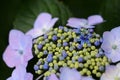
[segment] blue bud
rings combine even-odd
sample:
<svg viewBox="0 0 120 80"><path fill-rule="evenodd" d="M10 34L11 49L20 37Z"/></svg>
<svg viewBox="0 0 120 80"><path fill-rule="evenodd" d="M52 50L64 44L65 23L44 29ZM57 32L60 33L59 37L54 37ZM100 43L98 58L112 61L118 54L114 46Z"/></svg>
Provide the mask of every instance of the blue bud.
<svg viewBox="0 0 120 80"><path fill-rule="evenodd" d="M55 41L58 39L56 35L53 35L52 40Z"/></svg>
<svg viewBox="0 0 120 80"><path fill-rule="evenodd" d="M47 39L48 37L49 36L45 34L44 37L44 39Z"/></svg>
<svg viewBox="0 0 120 80"><path fill-rule="evenodd" d="M35 71L39 70L39 69L38 65L34 65L34 69Z"/></svg>
<svg viewBox="0 0 120 80"><path fill-rule="evenodd" d="M68 46L68 44L69 43L65 42L64 41L63 46Z"/></svg>
<svg viewBox="0 0 120 80"><path fill-rule="evenodd" d="M57 43L57 47L61 47L61 43Z"/></svg>
<svg viewBox="0 0 120 80"><path fill-rule="evenodd" d="M47 62L51 62L53 59L52 55L53 56L52 54L48 54L47 59L46 58Z"/></svg>
<svg viewBox="0 0 120 80"><path fill-rule="evenodd" d="M41 61L38 61L37 63L38 67L41 63Z"/></svg>
<svg viewBox="0 0 120 80"><path fill-rule="evenodd" d="M63 26L59 26L59 29L64 29L64 27Z"/></svg>
<svg viewBox="0 0 120 80"><path fill-rule="evenodd" d="M47 63L44 63L43 68L43 69L47 70L49 67Z"/></svg>
<svg viewBox="0 0 120 80"><path fill-rule="evenodd" d="M71 47L69 49L70 51L74 51L72 50L75 48Z"/></svg>
<svg viewBox="0 0 120 80"><path fill-rule="evenodd" d="M87 46L90 47L91 45L91 43L88 43Z"/></svg>
<svg viewBox="0 0 120 80"><path fill-rule="evenodd" d="M80 49L78 50L82 49L82 45L80 43L77 47L77 49Z"/></svg>
<svg viewBox="0 0 120 80"><path fill-rule="evenodd" d="M89 29L89 33L90 31L91 33L95 31L93 29Z"/></svg>
<svg viewBox="0 0 120 80"><path fill-rule="evenodd" d="M106 69L102 66L100 66L99 69L100 71L104 71Z"/></svg>
<svg viewBox="0 0 120 80"><path fill-rule="evenodd" d="M78 60L78 62L83 62L85 60L81 57L79 57Z"/></svg>
<svg viewBox="0 0 120 80"><path fill-rule="evenodd" d="M100 40L101 44L103 41L103 39L101 37Z"/></svg>
<svg viewBox="0 0 120 80"><path fill-rule="evenodd" d="M41 50L43 46L41 45L43 44L40 44L36 47L40 50Z"/></svg>
<svg viewBox="0 0 120 80"><path fill-rule="evenodd" d="M96 56L97 58L102 56L98 53L97 55L96 53Z"/></svg>
<svg viewBox="0 0 120 80"><path fill-rule="evenodd" d="M64 60L64 58L65 57L61 56L60 55L59 60Z"/></svg>
<svg viewBox="0 0 120 80"><path fill-rule="evenodd" d="M47 53L48 55L48 53L46 49L43 53L46 55Z"/></svg>
<svg viewBox="0 0 120 80"><path fill-rule="evenodd" d="M57 70L58 70L59 66L58 68L58 65L54 65L54 69Z"/></svg>
<svg viewBox="0 0 120 80"><path fill-rule="evenodd" d="M73 31L77 34L81 33L80 32L80 30L78 29L73 29Z"/></svg>
<svg viewBox="0 0 120 80"><path fill-rule="evenodd" d="M66 36L62 36L59 38L63 40L65 37Z"/></svg>
<svg viewBox="0 0 120 80"><path fill-rule="evenodd" d="M92 36L92 34L90 32L88 35L88 38L91 38Z"/></svg>
<svg viewBox="0 0 120 80"><path fill-rule="evenodd" d="M67 57L67 53L64 51L62 51L62 55L64 58Z"/></svg>
<svg viewBox="0 0 120 80"><path fill-rule="evenodd" d="M77 42L79 40L76 38L74 38L74 42Z"/></svg>
<svg viewBox="0 0 120 80"><path fill-rule="evenodd" d="M99 46L100 45L100 41L95 41L94 44L95 46Z"/></svg>
<svg viewBox="0 0 120 80"><path fill-rule="evenodd" d="M68 32L68 29L65 27L64 26L64 31Z"/></svg>

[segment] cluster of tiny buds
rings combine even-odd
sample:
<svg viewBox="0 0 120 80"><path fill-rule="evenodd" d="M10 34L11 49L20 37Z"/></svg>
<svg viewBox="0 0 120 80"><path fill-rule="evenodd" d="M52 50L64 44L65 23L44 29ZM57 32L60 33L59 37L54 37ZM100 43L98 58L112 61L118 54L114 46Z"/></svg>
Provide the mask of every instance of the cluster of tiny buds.
<svg viewBox="0 0 120 80"><path fill-rule="evenodd" d="M34 52L38 59L38 62L34 65L34 69L36 73L40 75L40 74L44 74L44 76L48 76L53 73L57 74L58 72L59 74L59 69L62 67L68 67L77 69L80 73L81 75L85 75L90 76L100 77L104 71L105 66L109 65L109 62L102 49L100 49L100 45L102 42L102 38L100 38L100 35L96 34L93 29L83 29L85 28L77 29L70 29L66 27L60 26L58 28L54 28L49 31L48 33L41 36L36 39L35 40L34 45L33 43L33 48Z"/></svg>

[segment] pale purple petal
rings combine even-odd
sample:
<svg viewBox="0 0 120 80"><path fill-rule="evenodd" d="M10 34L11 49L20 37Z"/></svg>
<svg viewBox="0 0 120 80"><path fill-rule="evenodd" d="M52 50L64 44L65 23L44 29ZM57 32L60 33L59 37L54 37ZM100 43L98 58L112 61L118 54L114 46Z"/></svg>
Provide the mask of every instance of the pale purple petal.
<svg viewBox="0 0 120 80"><path fill-rule="evenodd" d="M82 25L86 24L87 20L82 18L71 18L67 21L69 22L65 25L70 26L76 28L80 28L85 26Z"/></svg>
<svg viewBox="0 0 120 80"><path fill-rule="evenodd" d="M88 25L84 28L95 28L95 26Z"/></svg>
<svg viewBox="0 0 120 80"><path fill-rule="evenodd" d="M44 34L48 31L51 29L49 28L52 28L58 19L59 18L53 18L52 20L52 16L48 13L43 13L39 14L39 15L35 21L34 24L34 28L30 30L25 34L27 35L31 35L33 39L38 37Z"/></svg>
<svg viewBox="0 0 120 80"><path fill-rule="evenodd" d="M48 78L48 80L59 80L55 74L51 74Z"/></svg>
<svg viewBox="0 0 120 80"><path fill-rule="evenodd" d="M90 76L82 76L81 80L95 80Z"/></svg>
<svg viewBox="0 0 120 80"><path fill-rule="evenodd" d="M98 15L95 15L88 17L88 24L90 25L94 25L104 22L103 18L101 17L103 16Z"/></svg>
<svg viewBox="0 0 120 80"><path fill-rule="evenodd" d="M103 42L101 46L101 47L105 52L110 53L112 49L111 46L112 46L111 42L114 41L114 36L111 36L113 35L109 32L107 31L103 33Z"/></svg>
<svg viewBox="0 0 120 80"><path fill-rule="evenodd" d="M33 80L33 75L30 73L26 73L25 75L25 79L23 80Z"/></svg>
<svg viewBox="0 0 120 80"><path fill-rule="evenodd" d="M47 24L51 21L52 17L51 14L47 13L40 13L36 20L35 20L34 24L34 28L42 28L46 26L47 26Z"/></svg>
<svg viewBox="0 0 120 80"><path fill-rule="evenodd" d="M26 69L24 67L20 66L16 68L15 68L13 72L12 73L12 77L11 75L12 80L24 80L25 75L26 73ZM8 77L8 79L9 79L9 78Z"/></svg>
<svg viewBox="0 0 120 80"><path fill-rule="evenodd" d="M32 51L32 43L33 42L29 43L30 44L26 46L23 57L24 59L24 61L28 62L29 60L33 58Z"/></svg>
<svg viewBox="0 0 120 80"><path fill-rule="evenodd" d="M119 72L120 74L119 68L118 70L116 66L107 66L106 69L105 74L104 72L100 79L101 80L113 80L117 77L118 77ZM119 75L119 77L120 77L120 76Z"/></svg>
<svg viewBox="0 0 120 80"><path fill-rule="evenodd" d="M24 33L18 30L11 30L9 34L9 42L10 46L14 49L16 49L20 48L20 44L21 46L20 42L22 39L24 35Z"/></svg>
<svg viewBox="0 0 120 80"><path fill-rule="evenodd" d="M11 77L6 80L32 80L33 76L32 74L26 72L26 67L25 67L21 65L21 66L16 67L12 73Z"/></svg>
<svg viewBox="0 0 120 80"><path fill-rule="evenodd" d="M21 59L19 58L21 58L19 54L18 55L17 51L13 50L10 46L8 46L3 54L3 59L6 64L10 67L14 67L19 65L21 61Z"/></svg>
<svg viewBox="0 0 120 80"><path fill-rule="evenodd" d="M33 39L38 37L44 34L44 31L42 29L38 28L34 28L30 30L25 34L28 35L32 36Z"/></svg>
<svg viewBox="0 0 120 80"><path fill-rule="evenodd" d="M114 39L119 40L120 40L120 34L119 36L120 32L120 25L119 27L113 28L111 31L111 33L115 36Z"/></svg>
<svg viewBox="0 0 120 80"><path fill-rule="evenodd" d="M106 54L107 57L114 63L120 61L120 50L116 52L116 51L109 53L111 54Z"/></svg>
<svg viewBox="0 0 120 80"><path fill-rule="evenodd" d="M58 20L58 18L55 18L51 19L51 21L46 25L50 28L52 28L54 25Z"/></svg>
<svg viewBox="0 0 120 80"><path fill-rule="evenodd" d="M72 69L65 67L61 69L60 80L80 80L81 79L81 75L80 74L76 69Z"/></svg>

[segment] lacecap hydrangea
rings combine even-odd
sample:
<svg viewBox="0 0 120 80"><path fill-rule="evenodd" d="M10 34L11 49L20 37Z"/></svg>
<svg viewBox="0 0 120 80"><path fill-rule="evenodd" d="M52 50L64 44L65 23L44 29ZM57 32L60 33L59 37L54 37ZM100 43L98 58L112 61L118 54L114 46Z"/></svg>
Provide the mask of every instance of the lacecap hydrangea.
<svg viewBox="0 0 120 80"><path fill-rule="evenodd" d="M11 76L6 80L60 80L106 80L111 78L117 80L115 79L119 80L119 75L113 75L112 71L116 73L114 74L120 73L119 66L118 62L120 61L119 55L120 49L120 45L119 43L120 37L118 34L120 31L120 27L115 28L110 31L111 32L108 31L103 33L103 38L98 34L94 31L95 25L102 23L105 20L99 15L93 15L88 17L88 19L80 18L70 18L65 26L54 26L58 19L57 17L53 18L52 17L49 13L40 13L32 26L34 27L24 34L24 33L20 31L15 29L10 31L9 40L9 44L4 53L3 54L3 59L8 67L12 68L15 67L13 71ZM28 66L28 62L31 60L32 63L36 63L32 66L33 67L35 74L29 73L28 74L26 68L31 66ZM30 59L36 58L36 61ZM109 76L108 77L109 71L111 76Z"/></svg>

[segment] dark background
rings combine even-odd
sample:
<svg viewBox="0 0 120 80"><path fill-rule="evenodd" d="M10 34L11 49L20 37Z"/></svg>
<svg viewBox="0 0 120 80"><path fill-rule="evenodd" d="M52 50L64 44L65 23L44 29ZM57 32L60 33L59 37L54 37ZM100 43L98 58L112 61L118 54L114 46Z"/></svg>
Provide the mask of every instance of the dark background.
<svg viewBox="0 0 120 80"><path fill-rule="evenodd" d="M119 4L120 6L120 0L59 0L60 4L62 2L63 4L67 6L73 15L71 16L80 17L86 18L91 15L98 14L102 15L103 17L106 21L106 22L96 27L97 34L98 33L102 35L103 32L107 30L111 30L111 29L120 25L120 9ZM12 69L8 68L5 64L2 59L2 55L5 49L8 44L8 35L10 30L14 27L13 23L14 19L15 21L16 15L17 14L19 13L19 9L21 9L21 5L25 4L30 2L32 0L3 0L1 1L0 2L0 80L4 80L8 77L9 77L12 71ZM60 10L64 12L64 8L63 10ZM53 13L52 13L53 15L55 14ZM37 0L33 0L35 1ZM47 0L49 1L51 0ZM48 8L47 6L46 8Z"/></svg>

